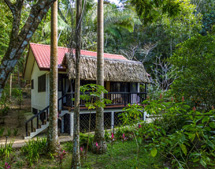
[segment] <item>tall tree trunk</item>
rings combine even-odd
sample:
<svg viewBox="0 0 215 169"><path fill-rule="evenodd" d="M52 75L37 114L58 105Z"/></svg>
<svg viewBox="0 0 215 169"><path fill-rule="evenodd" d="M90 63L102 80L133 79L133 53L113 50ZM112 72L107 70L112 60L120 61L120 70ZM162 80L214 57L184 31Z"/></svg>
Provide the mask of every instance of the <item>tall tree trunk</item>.
<svg viewBox="0 0 215 169"><path fill-rule="evenodd" d="M50 65L50 100L49 119L48 138L47 137L48 145L48 151L53 153L56 152L58 147L59 147L58 136L58 90L58 59L57 46L58 48L57 41L57 5L58 5L57 1L55 1L52 6L51 9L51 46Z"/></svg>
<svg viewBox="0 0 215 169"><path fill-rule="evenodd" d="M80 108L80 59L81 41L81 22L82 4L82 0L77 0L76 5L76 27L75 36L76 48L75 52L76 62L76 70L75 89L75 94L74 121L73 143L73 147L72 164L71 168L74 169L80 168L80 147L79 143L80 135L80 114L79 116Z"/></svg>
<svg viewBox="0 0 215 169"><path fill-rule="evenodd" d="M98 0L98 4L97 25L98 23L97 30L97 39L98 37L97 44L97 84L103 86L104 86L104 31L103 12L103 0ZM100 107L97 107L96 112L96 125L94 141L98 143L100 147L100 149L99 153L102 153L106 151L107 147L104 137L104 108ZM102 93L100 98L101 100L104 96L104 94ZM97 147L94 146L92 147L95 147L94 149ZM93 152L97 152L99 151L95 151Z"/></svg>

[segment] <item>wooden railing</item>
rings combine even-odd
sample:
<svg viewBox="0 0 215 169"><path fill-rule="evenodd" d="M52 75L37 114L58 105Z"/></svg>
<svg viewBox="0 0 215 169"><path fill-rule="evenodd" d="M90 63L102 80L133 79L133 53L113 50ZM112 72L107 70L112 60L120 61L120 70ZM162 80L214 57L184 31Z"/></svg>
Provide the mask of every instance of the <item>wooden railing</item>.
<svg viewBox="0 0 215 169"><path fill-rule="evenodd" d="M141 103L146 99L146 92L109 92L106 94L104 94L104 98L108 99L112 101L112 103L107 105L108 106L120 105L125 106L129 103L133 104L136 103L140 104ZM66 94L66 103L64 105L68 107L74 107L74 100L73 102L74 94L76 93L72 92ZM85 107L85 105L86 101L82 100L80 100L80 107ZM84 94L88 94L90 93L86 93Z"/></svg>
<svg viewBox="0 0 215 169"><path fill-rule="evenodd" d="M118 105L123 107L124 106L128 105L128 103L134 104L135 103L139 104L146 99L146 92L110 92L106 94L104 94L104 97L112 101L112 103L107 105L108 106L113 106ZM49 106L47 106L47 107L40 111L25 122L26 136L29 136L29 134L31 132L35 132L35 130L41 128L40 122L42 122L42 125L46 124L49 120ZM70 107L74 107L74 100L73 102L74 94L75 94L73 91L72 93L68 93L58 99L58 110L59 112L62 108L61 107L65 106ZM85 107L85 105L86 101L82 100L80 100L80 107ZM36 119L36 127L35 129L34 125ZM64 98L66 98L66 103L64 103ZM30 128L30 131L30 132L29 132L29 127ZM30 123L30 127L29 126L29 122Z"/></svg>
<svg viewBox="0 0 215 169"><path fill-rule="evenodd" d="M41 128L40 121L42 122L42 125L46 124L49 120L49 106L47 106L47 107L40 111L25 122L25 126L26 136L29 136L29 134L31 132L35 132L35 130ZM60 110L60 106L59 108L60 103L66 95L63 96L58 99L58 111ZM34 123L36 119L36 128L34 127ZM28 129L29 124L30 122L30 132L29 132L29 127Z"/></svg>

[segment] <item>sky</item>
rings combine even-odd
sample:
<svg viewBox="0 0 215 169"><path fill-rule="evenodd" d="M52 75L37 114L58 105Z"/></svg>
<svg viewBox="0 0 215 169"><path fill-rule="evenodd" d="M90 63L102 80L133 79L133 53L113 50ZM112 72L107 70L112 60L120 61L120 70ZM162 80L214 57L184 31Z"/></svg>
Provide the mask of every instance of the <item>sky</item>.
<svg viewBox="0 0 215 169"><path fill-rule="evenodd" d="M119 4L119 0L107 0L110 1L112 3L114 3L118 5Z"/></svg>

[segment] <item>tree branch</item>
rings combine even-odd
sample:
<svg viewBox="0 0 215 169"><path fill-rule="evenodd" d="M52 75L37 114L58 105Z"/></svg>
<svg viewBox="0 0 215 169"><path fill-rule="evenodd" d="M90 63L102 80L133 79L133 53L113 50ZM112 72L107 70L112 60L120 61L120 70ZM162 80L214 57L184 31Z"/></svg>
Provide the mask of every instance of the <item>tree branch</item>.
<svg viewBox="0 0 215 169"><path fill-rule="evenodd" d="M27 20L21 31L17 36L13 36L12 32L17 32L17 30L19 30L18 20L19 22L19 17L20 16L16 17L16 11L19 7L15 8L15 7L9 0L5 0L11 8L10 9L14 10L15 13L12 15L14 15L13 28L14 30L11 31L11 36L9 46L1 62L0 69L0 97L7 80L10 74L13 70L18 60L22 55L25 49L33 35L39 24L48 11L48 10L52 4L55 0L39 0L37 4L34 5L31 9L31 11ZM21 5L23 1L24 0L20 0L17 5ZM17 11L17 15L21 13L21 11Z"/></svg>
<svg viewBox="0 0 215 169"><path fill-rule="evenodd" d="M61 10L58 4L58 12L63 21L68 24L68 23Z"/></svg>
<svg viewBox="0 0 215 169"><path fill-rule="evenodd" d="M12 4L10 0L4 0L7 5L11 11L14 16L15 14L15 8L13 4Z"/></svg>

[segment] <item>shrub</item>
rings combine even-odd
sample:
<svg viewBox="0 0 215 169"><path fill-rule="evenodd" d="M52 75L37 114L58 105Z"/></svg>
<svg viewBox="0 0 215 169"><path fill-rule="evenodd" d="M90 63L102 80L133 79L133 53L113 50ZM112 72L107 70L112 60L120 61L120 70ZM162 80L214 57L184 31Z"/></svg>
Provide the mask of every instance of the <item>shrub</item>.
<svg viewBox="0 0 215 169"><path fill-rule="evenodd" d="M68 141L70 142L67 142L64 144L65 148L66 151L69 152L73 152L73 146L72 141Z"/></svg>
<svg viewBox="0 0 215 169"><path fill-rule="evenodd" d="M46 154L47 145L47 141L46 138L40 139L37 138L37 140L28 140L30 141L26 142L25 147L24 145L21 149L22 154L25 155L28 162L30 166L35 162L37 162L41 154L42 155Z"/></svg>
<svg viewBox="0 0 215 169"><path fill-rule="evenodd" d="M10 137L11 135L11 129L9 128L8 127L6 136Z"/></svg>
<svg viewBox="0 0 215 169"><path fill-rule="evenodd" d="M80 134L80 146L82 146L86 147L87 146L88 138L88 134L86 133L87 134L81 133ZM89 150L91 150L93 142L93 135L91 134L89 134L89 141L88 146L89 144Z"/></svg>
<svg viewBox="0 0 215 169"><path fill-rule="evenodd" d="M111 136L110 131L109 133L106 129L105 131L105 140L108 141L109 141Z"/></svg>
<svg viewBox="0 0 215 169"><path fill-rule="evenodd" d="M206 36L197 35L178 45L178 47L174 55L169 60L174 66L178 77L171 86L172 93L174 94L177 99L179 99L183 96L190 100L190 104L193 108L193 106L201 106L205 108L208 112L214 104L215 106L215 87L214 89L215 79L213 78L215 75L215 71L214 69L215 65L214 58L215 52L214 48L215 44L215 36L209 34Z"/></svg>
<svg viewBox="0 0 215 169"><path fill-rule="evenodd" d="M1 145L0 148L0 157L3 158L9 157L12 151L13 151L12 147L13 143L12 142L10 143L5 145Z"/></svg>
<svg viewBox="0 0 215 169"><path fill-rule="evenodd" d="M149 101L145 101L145 104L149 104L145 108L147 112L155 114L159 114L162 116L153 123L142 125L143 129L142 132L140 129L140 135L144 136L143 141L147 141L147 139L151 137L150 142L148 139L148 144L144 144L144 149L150 152L151 157L155 157L159 151L163 157L165 157L167 161L171 162L173 168L194 168L200 165L206 168L214 166L214 162L212 162L214 155L215 143L214 139L215 127L213 120L215 117L214 110L204 113L199 112L194 108L193 110L186 105L184 101L179 103L171 102L166 102L160 98L159 100ZM168 121L164 123L164 120L168 119L168 115L173 120L173 124L167 125ZM169 127L173 127L172 131Z"/></svg>
<svg viewBox="0 0 215 169"><path fill-rule="evenodd" d="M14 128L13 132L13 136L17 136L18 134L18 128Z"/></svg>
<svg viewBox="0 0 215 169"><path fill-rule="evenodd" d="M4 132L5 128L1 128L0 131L0 137L2 137Z"/></svg>

